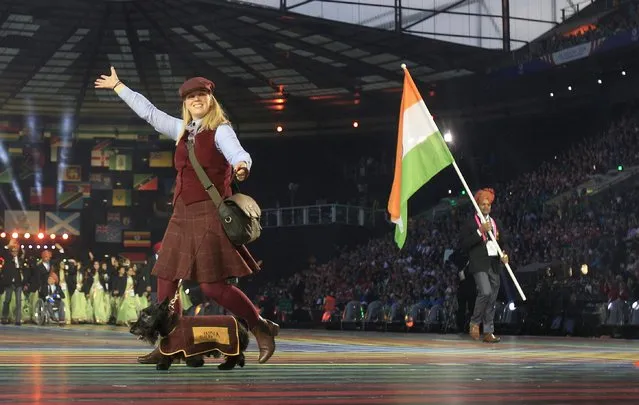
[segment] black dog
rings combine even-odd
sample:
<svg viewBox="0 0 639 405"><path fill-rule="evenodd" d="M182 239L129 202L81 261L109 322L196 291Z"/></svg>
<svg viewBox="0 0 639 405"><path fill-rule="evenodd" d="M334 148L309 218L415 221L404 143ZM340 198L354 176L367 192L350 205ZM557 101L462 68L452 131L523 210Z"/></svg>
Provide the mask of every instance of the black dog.
<svg viewBox="0 0 639 405"><path fill-rule="evenodd" d="M170 314L168 298L161 303L152 305L141 311L139 318L130 328L130 333L154 346L160 338L160 350L165 346L161 353L172 353L163 355L155 367L159 370L168 370L174 360L185 359L188 365L194 367L202 366L204 362L201 355L219 357L223 354L219 349L220 345L227 344L228 352L237 352L239 347L239 355L225 355L225 361L217 367L221 370L231 370L237 365L243 367L245 363L244 352L249 344L249 335L245 326L235 318L230 316L207 316L181 317L176 314Z"/></svg>

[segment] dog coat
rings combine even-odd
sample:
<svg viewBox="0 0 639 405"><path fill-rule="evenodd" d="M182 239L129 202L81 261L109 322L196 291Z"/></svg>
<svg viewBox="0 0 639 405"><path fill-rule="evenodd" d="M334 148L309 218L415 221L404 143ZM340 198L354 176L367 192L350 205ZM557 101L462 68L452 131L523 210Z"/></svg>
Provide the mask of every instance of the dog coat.
<svg viewBox="0 0 639 405"><path fill-rule="evenodd" d="M184 358L207 353L217 349L223 354L229 356L235 356L240 354L240 349L237 320L232 316L183 316L178 319L176 327L166 336L161 338L159 349L163 355L172 355L182 352Z"/></svg>

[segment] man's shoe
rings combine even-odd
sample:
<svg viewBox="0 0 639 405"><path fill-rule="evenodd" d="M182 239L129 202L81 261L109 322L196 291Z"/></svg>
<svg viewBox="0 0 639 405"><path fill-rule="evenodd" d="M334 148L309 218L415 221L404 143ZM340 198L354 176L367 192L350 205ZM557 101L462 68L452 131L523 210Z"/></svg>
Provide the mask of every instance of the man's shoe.
<svg viewBox="0 0 639 405"><path fill-rule="evenodd" d="M141 364L157 364L162 357L163 356L160 351L159 348L155 348L152 352L146 355L137 358L137 362Z"/></svg>
<svg viewBox="0 0 639 405"><path fill-rule="evenodd" d="M480 338L480 328L479 324L470 323L470 335L473 340L479 340Z"/></svg>
<svg viewBox="0 0 639 405"><path fill-rule="evenodd" d="M490 333L485 335L483 341L487 343L497 343L501 341L501 339L493 334L494 333Z"/></svg>

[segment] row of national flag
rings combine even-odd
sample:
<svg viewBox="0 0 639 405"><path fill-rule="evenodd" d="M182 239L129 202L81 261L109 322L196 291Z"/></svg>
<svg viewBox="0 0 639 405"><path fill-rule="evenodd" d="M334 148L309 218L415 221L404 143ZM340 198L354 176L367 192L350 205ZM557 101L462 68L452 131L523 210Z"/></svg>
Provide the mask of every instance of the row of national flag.
<svg viewBox="0 0 639 405"><path fill-rule="evenodd" d="M131 230L133 225L129 215L116 212L108 212L106 224L96 224L95 234L96 242L103 243L122 243L125 248L147 248L151 246L151 231L145 231ZM81 235L81 212L45 212L44 230L48 234L67 234L77 236ZM29 232L35 235L40 231L40 211L4 210L4 229L13 232Z"/></svg>
<svg viewBox="0 0 639 405"><path fill-rule="evenodd" d="M112 148L110 140L105 140L95 145L91 152L91 167L103 167L113 171L131 171L133 168L133 152L129 151L124 151ZM148 159L148 166L151 168L168 168L173 167L173 151L150 151Z"/></svg>
<svg viewBox="0 0 639 405"><path fill-rule="evenodd" d="M142 152L135 152L133 148L127 147L114 146L111 140L102 140L92 147L91 154L91 166L106 168L113 171L129 171L133 170L133 164L134 156ZM35 164L40 167L44 166L45 160L45 156L41 147L36 144L25 144L18 142L5 143L5 150L7 155L10 159L19 158L24 158L29 160L31 164ZM50 160L53 164L62 162L72 163L73 159L73 145L71 140L60 138L62 137L52 136L49 142L50 152ZM153 168L169 168L173 167L173 150L165 150L163 151L148 151L148 167Z"/></svg>
<svg viewBox="0 0 639 405"><path fill-rule="evenodd" d="M91 183L64 183L60 193L53 187L43 187L39 189L31 186L29 202L31 207L44 206L55 206L62 209L77 210L83 209L85 200L91 197ZM132 189L113 189L111 192L111 205L118 207L127 207L132 206ZM149 190L157 190L157 177L150 179L145 179L135 188L140 191Z"/></svg>

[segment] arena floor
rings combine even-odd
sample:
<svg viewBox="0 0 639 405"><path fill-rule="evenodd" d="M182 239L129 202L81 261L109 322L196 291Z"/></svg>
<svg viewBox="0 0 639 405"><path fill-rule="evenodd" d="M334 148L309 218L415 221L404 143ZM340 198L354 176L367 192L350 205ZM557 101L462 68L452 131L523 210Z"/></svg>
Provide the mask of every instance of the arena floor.
<svg viewBox="0 0 639 405"><path fill-rule="evenodd" d="M493 345L473 342L455 335L358 332L282 330L276 354L267 365L258 365L254 340L250 344L247 367L227 372L218 371L214 366L217 360L211 358L203 368L191 369L181 364L173 366L169 372L157 372L154 367L136 364L135 357L148 351L148 347L134 338L123 328L96 326L39 327L32 325L17 326L0 326L0 402L39 404L80 402L90 404L217 402L227 404L490 404L535 403L569 404L639 403L639 369L634 364L639 358L639 346L636 341L599 339L505 337L501 344Z"/></svg>

